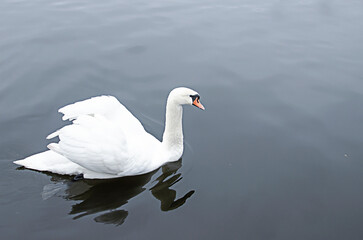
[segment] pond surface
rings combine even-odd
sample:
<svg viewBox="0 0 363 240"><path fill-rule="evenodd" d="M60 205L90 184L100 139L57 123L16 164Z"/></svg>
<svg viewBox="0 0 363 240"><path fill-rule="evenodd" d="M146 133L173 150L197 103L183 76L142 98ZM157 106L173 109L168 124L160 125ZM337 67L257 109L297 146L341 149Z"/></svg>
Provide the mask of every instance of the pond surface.
<svg viewBox="0 0 363 240"><path fill-rule="evenodd" d="M0 239L179 239L363 239L363 2L356 0L339 1L335 0L253 0L149 1L43 0L25 1L2 0L0 4L0 210ZM102 94L113 94L137 116L148 131L160 139L162 135L166 97L171 89L178 86L187 86L199 91L206 112L186 106L184 113L184 133L186 144L182 160L142 176L100 181L88 180L74 182L68 177L17 168L13 161L47 149L46 135L65 125L57 109L67 104Z"/></svg>

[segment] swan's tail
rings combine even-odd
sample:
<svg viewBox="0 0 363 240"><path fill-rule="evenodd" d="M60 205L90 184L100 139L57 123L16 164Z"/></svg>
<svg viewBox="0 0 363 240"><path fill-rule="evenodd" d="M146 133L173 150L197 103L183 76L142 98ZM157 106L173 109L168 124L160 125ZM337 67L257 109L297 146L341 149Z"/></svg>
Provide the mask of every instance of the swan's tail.
<svg viewBox="0 0 363 240"><path fill-rule="evenodd" d="M14 161L15 164L31 169L41 171L47 171L59 174L68 175L76 175L82 173L83 168L77 164L72 162L63 156L55 152L49 150L44 152L38 153L21 160Z"/></svg>
<svg viewBox="0 0 363 240"><path fill-rule="evenodd" d="M116 175L112 175L101 173L94 172L83 167L69 160L65 157L51 150L49 150L44 152L38 153L21 160L14 161L15 164L31 169L41 171L47 171L63 175L74 175L83 174L84 178L95 179L116 178L120 176Z"/></svg>

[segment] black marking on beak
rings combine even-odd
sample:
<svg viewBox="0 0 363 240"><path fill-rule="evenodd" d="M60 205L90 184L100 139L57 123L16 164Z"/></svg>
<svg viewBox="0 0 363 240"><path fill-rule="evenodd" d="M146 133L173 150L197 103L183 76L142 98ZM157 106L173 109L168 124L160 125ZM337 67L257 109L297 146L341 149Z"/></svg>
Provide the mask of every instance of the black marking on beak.
<svg viewBox="0 0 363 240"><path fill-rule="evenodd" d="M192 97L192 102L196 101L195 100L196 98L199 103L200 96L197 94L194 95L190 95L191 99Z"/></svg>
<svg viewBox="0 0 363 240"><path fill-rule="evenodd" d="M203 110L205 109L201 103L200 102L200 96L197 94L193 95L190 95L190 96L192 99L192 105L197 107L198 108Z"/></svg>

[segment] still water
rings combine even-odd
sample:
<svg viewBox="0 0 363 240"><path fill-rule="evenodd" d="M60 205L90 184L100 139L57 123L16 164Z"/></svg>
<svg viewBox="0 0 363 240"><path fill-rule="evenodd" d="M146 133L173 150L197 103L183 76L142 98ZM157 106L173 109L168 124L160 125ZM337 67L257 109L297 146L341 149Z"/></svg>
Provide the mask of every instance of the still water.
<svg viewBox="0 0 363 240"><path fill-rule="evenodd" d="M1 0L0 8L0 239L303 239L363 239L363 13L363 2L356 0L256 0L147 1L45 0ZM17 168L13 161L46 149L48 134L64 125L57 109L67 104L101 94L113 94L138 117L148 131L160 139L162 135L166 97L171 89L178 86L188 86L199 92L207 111L186 107L184 113L184 131L186 146L182 160L142 176L100 181L88 180L74 182L68 177Z"/></svg>

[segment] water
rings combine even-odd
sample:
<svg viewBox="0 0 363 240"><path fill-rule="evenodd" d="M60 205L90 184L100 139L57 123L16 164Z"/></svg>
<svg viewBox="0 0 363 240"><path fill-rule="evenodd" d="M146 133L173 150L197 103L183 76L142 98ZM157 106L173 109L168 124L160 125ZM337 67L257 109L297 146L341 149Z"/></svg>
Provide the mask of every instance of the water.
<svg viewBox="0 0 363 240"><path fill-rule="evenodd" d="M2 0L0 4L0 185L0 239L101 239L262 239L362 239L363 206L363 137L363 78L363 1L314 0L306 1L260 0L144 1L53 0L19 1ZM176 86L189 86L199 92L206 111L189 107L184 110L184 130L186 146L182 160L144 176L113 180L72 182L71 178L16 168L12 161L45 150L48 143L45 136L64 125L57 110L61 106L96 95L113 94L139 118L147 130L160 139L162 135L165 103L168 92Z"/></svg>

